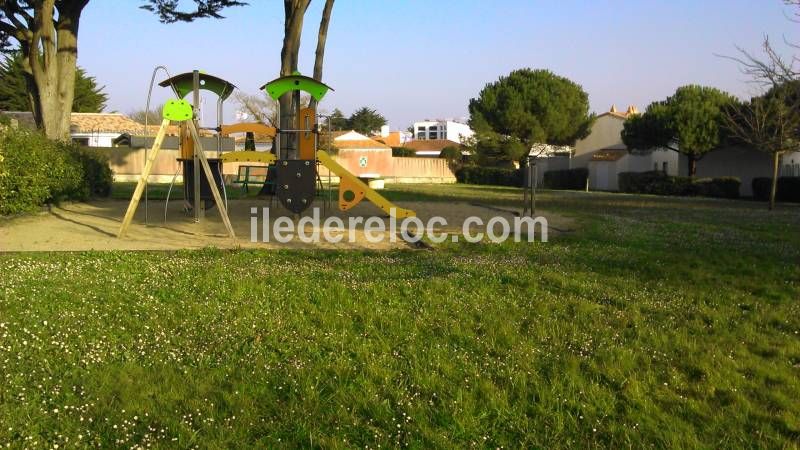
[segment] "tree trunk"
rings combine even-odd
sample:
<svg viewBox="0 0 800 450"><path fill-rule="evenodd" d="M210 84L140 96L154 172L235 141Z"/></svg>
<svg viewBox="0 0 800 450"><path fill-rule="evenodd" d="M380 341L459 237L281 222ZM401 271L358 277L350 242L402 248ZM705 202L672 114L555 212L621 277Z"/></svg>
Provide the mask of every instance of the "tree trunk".
<svg viewBox="0 0 800 450"><path fill-rule="evenodd" d="M281 76L290 76L298 69L298 60L304 15L310 3L310 0L284 0L285 18L285 27L283 45L281 53ZM279 99L280 106L279 129L296 129L296 115L299 109L299 101L295 101L296 97L292 93L288 93ZM293 132L281 135L281 142L280 157L292 159L297 157L297 136Z"/></svg>
<svg viewBox="0 0 800 450"><path fill-rule="evenodd" d="M688 176L692 178L696 176L697 166L697 161L696 157L692 154L687 154L688 168Z"/></svg>
<svg viewBox="0 0 800 450"><path fill-rule="evenodd" d="M774 210L776 195L779 170L780 160L781 156L781 152L774 152L773 155L773 173L771 187L768 210Z"/></svg>
<svg viewBox="0 0 800 450"><path fill-rule="evenodd" d="M38 128L42 129L48 138L56 140L68 140L70 136L71 114L74 97L74 89L77 64L77 52L78 32L80 15L88 0L79 0L61 3L56 14L55 0L46 0L36 3L33 9L35 20L25 38L20 41L20 48L24 55L23 68L26 74L35 122Z"/></svg>
<svg viewBox="0 0 800 450"><path fill-rule="evenodd" d="M324 53L325 49L330 18L335 0L326 0L326 2L323 10L318 33L317 45L315 57L315 63L314 67L313 78L320 82L322 81L323 71ZM316 108L317 104L317 100L311 97L309 107Z"/></svg>

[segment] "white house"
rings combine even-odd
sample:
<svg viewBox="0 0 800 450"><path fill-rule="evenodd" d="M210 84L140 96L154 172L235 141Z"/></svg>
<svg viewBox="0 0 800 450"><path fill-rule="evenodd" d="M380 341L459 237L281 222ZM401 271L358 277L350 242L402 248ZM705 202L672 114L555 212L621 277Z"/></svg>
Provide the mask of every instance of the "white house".
<svg viewBox="0 0 800 450"><path fill-rule="evenodd" d="M452 120L426 120L413 123L413 138L416 140L447 140L460 143L474 135L474 131L466 124Z"/></svg>
<svg viewBox="0 0 800 450"><path fill-rule="evenodd" d="M613 104L609 111L597 116L590 133L586 138L576 141L573 155L570 161L570 168L589 168L589 188L595 190L618 191L618 175L622 172L641 172L653 170L662 171L670 175L679 175L679 154L673 150L655 150L646 154L631 154L621 139L624 121L630 114L639 114L635 106L629 106L626 112L619 112Z"/></svg>

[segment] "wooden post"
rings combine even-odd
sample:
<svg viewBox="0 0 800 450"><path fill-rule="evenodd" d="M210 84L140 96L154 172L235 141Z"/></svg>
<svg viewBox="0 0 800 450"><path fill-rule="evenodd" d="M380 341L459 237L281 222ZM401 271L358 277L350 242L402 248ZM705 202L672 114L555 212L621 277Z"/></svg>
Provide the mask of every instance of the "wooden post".
<svg viewBox="0 0 800 450"><path fill-rule="evenodd" d="M231 238L236 241L235 233L229 219L225 205L217 187L203 148L195 123L192 120L188 121L189 130L195 142L195 154L197 155L209 184L210 188L224 224ZM197 173L197 166L195 170Z"/></svg>
<svg viewBox="0 0 800 450"><path fill-rule="evenodd" d="M163 119L161 126L156 137L142 173L130 202L117 236L119 238L123 238L133 218L151 171L156 157L160 150L168 128L170 121L169 119Z"/></svg>

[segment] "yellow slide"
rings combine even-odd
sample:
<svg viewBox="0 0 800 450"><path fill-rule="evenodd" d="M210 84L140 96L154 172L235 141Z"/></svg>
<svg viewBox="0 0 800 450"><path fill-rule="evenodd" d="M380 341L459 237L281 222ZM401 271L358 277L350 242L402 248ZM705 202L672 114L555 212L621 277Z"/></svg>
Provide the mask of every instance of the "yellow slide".
<svg viewBox="0 0 800 450"><path fill-rule="evenodd" d="M336 162L324 150L318 150L316 154L319 161L332 172L340 178L339 191L339 209L345 212L357 204L365 197L388 214L398 218L404 218L417 216L414 211L397 207L347 170Z"/></svg>

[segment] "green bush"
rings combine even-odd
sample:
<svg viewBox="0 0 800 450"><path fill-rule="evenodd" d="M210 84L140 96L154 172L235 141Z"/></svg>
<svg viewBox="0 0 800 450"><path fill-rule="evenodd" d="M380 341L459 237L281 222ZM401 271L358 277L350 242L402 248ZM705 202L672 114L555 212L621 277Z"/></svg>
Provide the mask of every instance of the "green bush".
<svg viewBox="0 0 800 450"><path fill-rule="evenodd" d="M523 178L522 170L516 169L510 169L493 167L471 166L464 166L455 171L456 178L459 183L483 185L518 186L522 186Z"/></svg>
<svg viewBox="0 0 800 450"><path fill-rule="evenodd" d="M449 160L447 161L456 162L461 161L462 157L462 153L460 148L456 146L449 146L442 149L439 156L441 158Z"/></svg>
<svg viewBox="0 0 800 450"><path fill-rule="evenodd" d="M395 157L415 157L416 155L416 151L412 149L404 147L393 147L392 150L392 156Z"/></svg>
<svg viewBox="0 0 800 450"><path fill-rule="evenodd" d="M38 132L20 129L8 129L0 133L0 147L3 157L0 180L0 214L5 215L32 211L46 203L67 200L83 200L92 195L106 195L110 194L111 174L106 161L86 150L82 150L75 145L58 143L49 140Z"/></svg>
<svg viewBox="0 0 800 450"><path fill-rule="evenodd" d="M687 196L700 196L724 198L738 198L741 183L739 179L734 177L706 178L694 179L687 177L670 176L661 171L649 171L647 172L623 172L618 175L619 188L620 192L649 194L656 195Z"/></svg>
<svg viewBox="0 0 800 450"><path fill-rule="evenodd" d="M565 189L578 190L585 189L588 176L588 169L584 168L577 168L573 169L546 171L543 176L543 187L550 189Z"/></svg>
<svg viewBox="0 0 800 450"><path fill-rule="evenodd" d="M741 181L735 177L719 177L717 178L707 178L694 180L694 185L699 187L699 191L697 195L719 198L739 198Z"/></svg>
<svg viewBox="0 0 800 450"><path fill-rule="evenodd" d="M777 182L776 201L789 202L800 202L800 177L779 177ZM753 195L755 199L765 201L770 197L772 177L759 177L753 179L752 184Z"/></svg>
<svg viewBox="0 0 800 450"><path fill-rule="evenodd" d="M86 147L81 147L75 144L63 145L65 152L66 150L83 169L83 179L84 197L109 197L113 183L113 173L109 165L109 160L107 155L96 150Z"/></svg>

